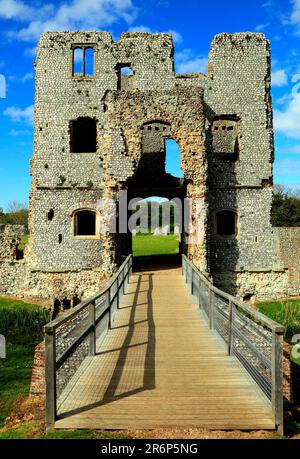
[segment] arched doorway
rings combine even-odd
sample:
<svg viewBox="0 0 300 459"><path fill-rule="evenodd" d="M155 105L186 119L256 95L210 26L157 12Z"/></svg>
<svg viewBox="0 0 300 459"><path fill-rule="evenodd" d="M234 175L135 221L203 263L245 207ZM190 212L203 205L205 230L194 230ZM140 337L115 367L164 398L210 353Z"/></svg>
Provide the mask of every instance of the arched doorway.
<svg viewBox="0 0 300 459"><path fill-rule="evenodd" d="M152 121L142 124L141 155L134 176L127 181L128 229L127 234L118 235L118 241L117 245L122 251L122 258L130 253L136 258L143 259L150 258L158 264L165 261L168 256L171 262L180 264L180 255L183 249L184 242L182 236L183 201L186 195L186 184L181 167L180 149L172 135L170 123L160 121Z"/></svg>
<svg viewBox="0 0 300 459"><path fill-rule="evenodd" d="M150 197L136 203L136 207L132 211L129 223L129 227L132 237L132 253L134 258L143 259L151 257L152 261L160 261L162 257L169 257L171 261L175 261L181 252L181 203L178 199L170 200L159 197Z"/></svg>

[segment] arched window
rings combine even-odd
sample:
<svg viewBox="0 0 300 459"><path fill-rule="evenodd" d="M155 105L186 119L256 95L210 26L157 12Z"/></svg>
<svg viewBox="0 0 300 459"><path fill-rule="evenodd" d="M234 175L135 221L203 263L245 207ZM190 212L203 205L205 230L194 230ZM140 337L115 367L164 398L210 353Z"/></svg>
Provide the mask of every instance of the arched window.
<svg viewBox="0 0 300 459"><path fill-rule="evenodd" d="M74 235L77 236L96 236L96 212L91 210L83 209L85 210L79 210L75 212L74 217Z"/></svg>
<svg viewBox="0 0 300 459"><path fill-rule="evenodd" d="M175 177L182 178L183 178L183 172L181 168L180 149L178 145L174 139L170 138L169 139L165 139L165 167L166 173L169 173Z"/></svg>
<svg viewBox="0 0 300 459"><path fill-rule="evenodd" d="M72 75L76 77L88 77L94 75L94 47L90 45L85 46L75 46L72 51Z"/></svg>
<svg viewBox="0 0 300 459"><path fill-rule="evenodd" d="M85 62L84 63L84 76L93 76L94 74L94 50L91 46L90 48L85 48L84 51Z"/></svg>
<svg viewBox="0 0 300 459"><path fill-rule="evenodd" d="M95 153L97 150L97 123L94 118L84 117L80 117L70 122L70 151L73 153L81 153L86 152Z"/></svg>
<svg viewBox="0 0 300 459"><path fill-rule="evenodd" d="M229 210L224 210L217 212L215 215L215 233L220 236L227 237L231 237L237 235L237 216L236 212Z"/></svg>

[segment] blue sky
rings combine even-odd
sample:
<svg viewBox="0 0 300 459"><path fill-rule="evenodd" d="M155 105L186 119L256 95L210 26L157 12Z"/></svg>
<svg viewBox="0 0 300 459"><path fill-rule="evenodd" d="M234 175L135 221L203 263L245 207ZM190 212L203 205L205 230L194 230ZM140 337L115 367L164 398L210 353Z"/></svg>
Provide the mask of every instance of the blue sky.
<svg viewBox="0 0 300 459"><path fill-rule="evenodd" d="M0 0L0 72L6 79L6 98L3 98L2 76L0 76L0 204L4 209L9 201L27 202L30 183L29 170L29 162L33 149L32 139L33 123L34 73L33 65L36 45L40 33L47 30L110 30L116 41L122 32L132 30L154 32L173 32L176 49L175 60L177 73L194 72L204 72L210 44L215 34L222 32L255 31L263 32L271 42L272 52L272 93L274 108L274 115L276 158L274 169L275 183L280 183L300 188L300 0L253 0L249 2L238 0L203 2L196 0L73 0L69 1L11 0Z"/></svg>

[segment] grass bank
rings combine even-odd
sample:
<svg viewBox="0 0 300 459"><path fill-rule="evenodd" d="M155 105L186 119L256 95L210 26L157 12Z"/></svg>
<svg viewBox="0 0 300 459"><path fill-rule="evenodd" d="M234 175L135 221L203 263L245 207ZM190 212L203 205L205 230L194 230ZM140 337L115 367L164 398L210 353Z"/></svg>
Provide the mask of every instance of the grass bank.
<svg viewBox="0 0 300 459"><path fill-rule="evenodd" d="M285 335L284 337L287 342L291 343L292 337L297 334L300 334L300 299L288 299L290 300L276 301L270 301L259 303L258 307L261 312L270 318L281 324L285 327ZM300 356L298 352L296 356L291 353L293 389L294 395L294 402L299 405L300 402ZM293 423L293 430L300 433L300 419Z"/></svg>
<svg viewBox="0 0 300 459"><path fill-rule="evenodd" d="M276 301L268 301L259 303L258 307L261 312L270 318L281 324L285 327L285 339L291 339L294 334L300 333L300 299L288 299L290 300Z"/></svg>
<svg viewBox="0 0 300 459"><path fill-rule="evenodd" d="M132 237L132 251L134 257L146 256L157 255L170 255L178 253L178 249L179 245L178 236L170 234L166 236L155 236L151 234L140 234Z"/></svg>
<svg viewBox="0 0 300 459"><path fill-rule="evenodd" d="M0 334L4 335L7 343L6 348L6 359L0 359L0 426L2 426L6 417L9 416L15 405L19 403L29 392L35 345L43 339L42 326L50 320L49 312L39 306L8 298L0 297Z"/></svg>

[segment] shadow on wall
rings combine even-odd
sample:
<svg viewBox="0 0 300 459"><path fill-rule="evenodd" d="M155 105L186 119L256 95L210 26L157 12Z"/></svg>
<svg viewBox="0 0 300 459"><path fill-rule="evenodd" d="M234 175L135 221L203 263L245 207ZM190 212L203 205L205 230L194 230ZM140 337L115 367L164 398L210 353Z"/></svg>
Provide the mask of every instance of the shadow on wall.
<svg viewBox="0 0 300 459"><path fill-rule="evenodd" d="M238 266L240 253L238 241L239 233L239 222L237 196L236 162L239 158L240 150L240 120L236 115L232 114L217 116L206 104L205 108L210 125L206 133L206 146L208 165L208 185L209 193L207 250L208 256L208 268L213 277L214 283L225 290L234 295L237 293L236 280L236 276L233 272ZM224 276L218 276L218 273L227 273L227 282L219 282ZM228 285L228 276L232 278Z"/></svg>

